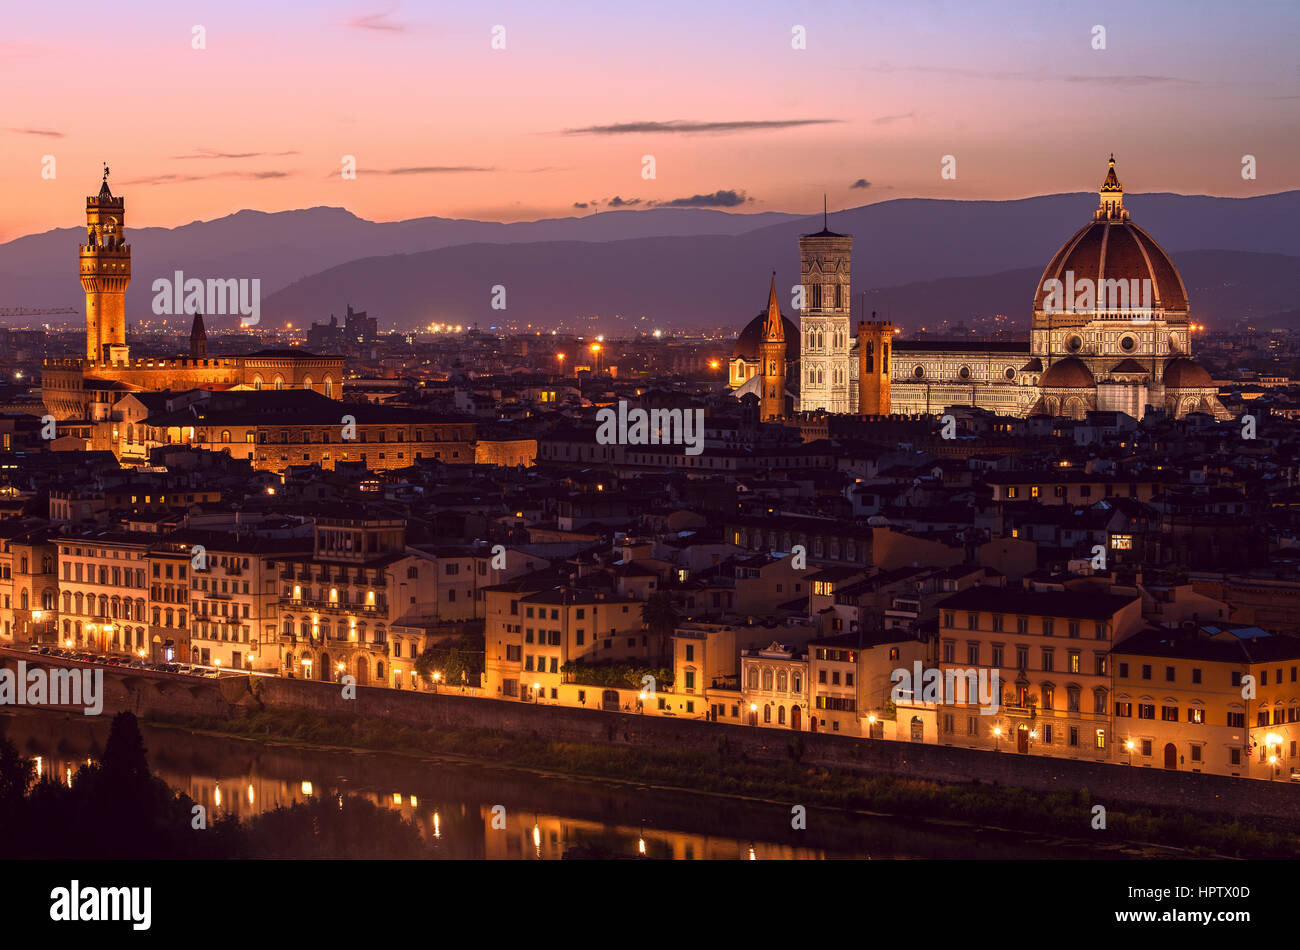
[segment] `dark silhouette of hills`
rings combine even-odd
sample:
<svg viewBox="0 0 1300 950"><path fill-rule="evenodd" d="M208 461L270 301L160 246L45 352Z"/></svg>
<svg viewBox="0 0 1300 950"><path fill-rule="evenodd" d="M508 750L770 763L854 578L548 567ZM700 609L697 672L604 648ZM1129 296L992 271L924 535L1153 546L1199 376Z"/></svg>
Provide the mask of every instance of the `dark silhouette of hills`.
<svg viewBox="0 0 1300 950"><path fill-rule="evenodd" d="M511 224L428 218L389 223L368 222L335 207L270 214L250 211L174 229L131 229L134 280L128 296L128 320L151 316L152 280L181 268L187 277L262 278L263 322L324 320L348 301L380 318L382 328L419 326L432 321L493 326L505 322L546 326L597 313L596 332L675 327L739 327L764 307L767 279L774 268L785 298L798 277L797 235L822 228L821 216L749 215L702 209L655 209ZM1033 288L1056 248L1088 220L1097 200L1093 194L1067 194L1000 202L898 199L831 214L831 229L854 236L853 291L869 293L868 305L910 325L1000 312L1026 322ZM1161 194L1125 196L1134 219L1171 253L1183 273L1195 312L1212 320L1293 309L1300 244L1300 190L1247 199ZM69 228L0 244L0 306L83 306L74 261L82 230ZM490 309L492 286L507 287L506 313Z"/></svg>

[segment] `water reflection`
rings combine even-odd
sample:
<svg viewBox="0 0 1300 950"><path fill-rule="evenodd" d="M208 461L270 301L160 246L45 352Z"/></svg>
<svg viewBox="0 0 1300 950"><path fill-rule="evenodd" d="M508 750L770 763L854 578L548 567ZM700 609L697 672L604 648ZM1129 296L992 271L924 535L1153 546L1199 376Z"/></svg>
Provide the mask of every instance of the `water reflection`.
<svg viewBox="0 0 1300 950"><path fill-rule="evenodd" d="M207 808L210 818L232 815L243 819L312 798L334 799L345 809L345 796L357 796L412 820L436 857L462 859L555 860L568 853L586 856L686 860L749 860L845 858L1050 858L1096 856L1075 843L993 831L935 826L917 822L810 809L806 831L790 829L790 805L710 797L592 780L576 780L464 762L342 750L309 750L223 737L202 736L141 724L153 772ZM36 758L37 770L74 782L76 770L102 749L110 721L23 710L0 716L0 726L23 755Z"/></svg>

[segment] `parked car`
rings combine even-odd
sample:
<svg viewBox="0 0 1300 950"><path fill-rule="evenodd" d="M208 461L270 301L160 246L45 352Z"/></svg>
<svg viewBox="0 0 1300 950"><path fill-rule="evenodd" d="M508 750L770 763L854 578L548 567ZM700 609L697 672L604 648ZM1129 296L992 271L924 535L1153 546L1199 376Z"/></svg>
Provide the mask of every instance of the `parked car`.
<svg viewBox="0 0 1300 950"><path fill-rule="evenodd" d="M41 648L39 644L34 643L29 646L29 652L34 653L38 653Z"/></svg>
<svg viewBox="0 0 1300 950"><path fill-rule="evenodd" d="M37 651L39 655L49 655L51 652L51 648L47 646L43 646Z"/></svg>

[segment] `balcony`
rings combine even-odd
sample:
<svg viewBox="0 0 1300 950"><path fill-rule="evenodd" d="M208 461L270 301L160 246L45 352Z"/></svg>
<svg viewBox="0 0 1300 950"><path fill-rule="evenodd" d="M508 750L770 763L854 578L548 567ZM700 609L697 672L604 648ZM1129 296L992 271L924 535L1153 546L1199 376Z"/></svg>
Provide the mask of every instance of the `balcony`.
<svg viewBox="0 0 1300 950"><path fill-rule="evenodd" d="M373 616L386 619L388 615L388 607L387 603L369 604L358 604L339 601L325 601L313 599L286 597L282 596L278 601L279 608L293 610L325 611L340 613L354 613L360 615Z"/></svg>

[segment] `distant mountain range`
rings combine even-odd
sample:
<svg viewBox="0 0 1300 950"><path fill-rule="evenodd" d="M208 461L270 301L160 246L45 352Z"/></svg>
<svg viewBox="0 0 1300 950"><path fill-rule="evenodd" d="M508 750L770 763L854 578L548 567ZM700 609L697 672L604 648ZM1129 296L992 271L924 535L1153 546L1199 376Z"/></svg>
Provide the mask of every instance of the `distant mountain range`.
<svg viewBox="0 0 1300 950"><path fill-rule="evenodd" d="M797 236L822 227L822 218L773 213L749 215L702 209L653 209L511 224L432 218L389 223L367 222L337 207L267 214L249 211L173 229L131 229L128 193L128 236L133 248L133 283L128 295L128 320L150 316L152 281L181 269L187 277L261 278L264 323L305 323L341 313L348 302L380 319L382 328L420 326L432 321L493 326L508 321L543 328L596 314L590 332L616 333L654 328L738 328L763 309L770 273L775 269L784 302L799 273ZM1000 202L898 199L831 214L830 229L854 236L853 283L855 295L867 291L867 305L908 328L1001 312L1026 325L1034 287L1051 255L1087 220L1097 201L1093 194L1067 194ZM1134 219L1170 252L1184 277L1195 315L1216 322L1294 311L1300 287L1300 190L1244 200L1163 194L1125 196ZM0 307L83 306L74 262L84 230L69 227L0 244ZM490 307L494 285L506 286L506 312Z"/></svg>

